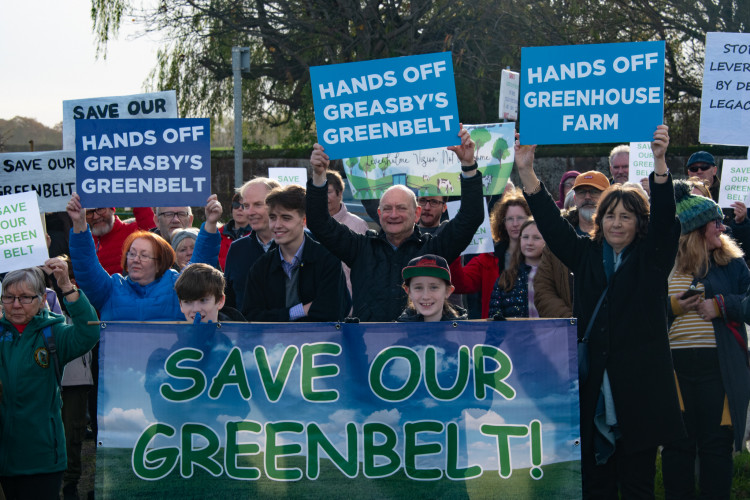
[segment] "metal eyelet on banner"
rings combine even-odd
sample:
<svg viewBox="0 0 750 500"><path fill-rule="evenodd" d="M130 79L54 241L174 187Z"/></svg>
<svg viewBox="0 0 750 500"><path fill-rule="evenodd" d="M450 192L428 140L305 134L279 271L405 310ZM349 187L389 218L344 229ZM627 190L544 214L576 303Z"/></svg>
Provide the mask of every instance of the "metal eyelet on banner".
<svg viewBox="0 0 750 500"><path fill-rule="evenodd" d="M453 322L452 325L454 328L457 328L458 324L457 322Z"/></svg>
<svg viewBox="0 0 750 500"><path fill-rule="evenodd" d="M217 329L221 329L222 328L222 324L220 322L216 323L216 325Z"/></svg>
<svg viewBox="0 0 750 500"><path fill-rule="evenodd" d="M575 325L577 323L576 318L571 318L570 320L570 324L573 325Z"/></svg>
<svg viewBox="0 0 750 500"><path fill-rule="evenodd" d="M100 329L106 329L107 325L105 322L100 322Z"/></svg>

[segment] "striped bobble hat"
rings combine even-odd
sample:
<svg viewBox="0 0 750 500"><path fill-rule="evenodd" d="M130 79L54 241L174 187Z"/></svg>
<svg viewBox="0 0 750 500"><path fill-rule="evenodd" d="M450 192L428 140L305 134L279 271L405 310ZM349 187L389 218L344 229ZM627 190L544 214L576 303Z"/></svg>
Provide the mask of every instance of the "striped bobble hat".
<svg viewBox="0 0 750 500"><path fill-rule="evenodd" d="M676 212L681 224L681 234L687 234L715 220L723 220L723 213L720 207L712 200L702 196L691 194L692 185L685 181L679 180L674 182L674 187L676 206Z"/></svg>

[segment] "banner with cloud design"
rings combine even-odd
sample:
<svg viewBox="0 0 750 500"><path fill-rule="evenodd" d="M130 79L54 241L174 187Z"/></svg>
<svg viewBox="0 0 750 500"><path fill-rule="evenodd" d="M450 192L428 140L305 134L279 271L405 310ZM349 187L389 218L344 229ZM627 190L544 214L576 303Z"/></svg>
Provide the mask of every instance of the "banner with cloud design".
<svg viewBox="0 0 750 500"><path fill-rule="evenodd" d="M97 495L108 498L159 497L209 497L220 491L223 497L277 496L386 497L488 497L503 489L503 498L524 498L553 495L568 498L580 496L580 453L575 324L568 320L539 321L341 324L174 324L108 323L102 335L99 399L99 444L97 452Z"/></svg>

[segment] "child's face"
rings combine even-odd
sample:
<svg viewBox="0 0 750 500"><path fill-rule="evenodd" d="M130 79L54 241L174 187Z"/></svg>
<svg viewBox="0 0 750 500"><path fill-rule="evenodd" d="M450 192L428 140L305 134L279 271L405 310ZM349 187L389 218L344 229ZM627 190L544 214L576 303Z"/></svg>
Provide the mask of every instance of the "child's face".
<svg viewBox="0 0 750 500"><path fill-rule="evenodd" d="M424 316L425 321L439 321L442 316L444 303L454 290L454 286L448 286L444 280L433 277L420 276L411 278L409 285L403 286L418 313Z"/></svg>
<svg viewBox="0 0 750 500"><path fill-rule="evenodd" d="M223 306L225 301L225 297L222 297L220 301L217 302L214 296L207 296L200 299L191 301L185 300L180 300L180 308L187 321L193 322L197 313L200 313L201 317L201 322L204 323L209 321L218 322L218 312Z"/></svg>
<svg viewBox="0 0 750 500"><path fill-rule="evenodd" d="M523 229L520 238L520 249L525 258L533 260L540 258L543 250L545 246L545 242L536 225L537 224L532 224Z"/></svg>

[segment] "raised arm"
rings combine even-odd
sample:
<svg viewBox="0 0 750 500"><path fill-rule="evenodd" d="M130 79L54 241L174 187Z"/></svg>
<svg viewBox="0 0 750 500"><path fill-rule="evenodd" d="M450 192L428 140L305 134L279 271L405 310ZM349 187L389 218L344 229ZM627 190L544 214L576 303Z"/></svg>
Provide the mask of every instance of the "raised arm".
<svg viewBox="0 0 750 500"><path fill-rule="evenodd" d="M205 208L206 221L202 225L196 240L193 253L191 257L190 263L204 263L210 265L219 269L218 260L221 244L221 236L218 231L217 223L222 214L223 209L215 194L212 194L208 199Z"/></svg>

